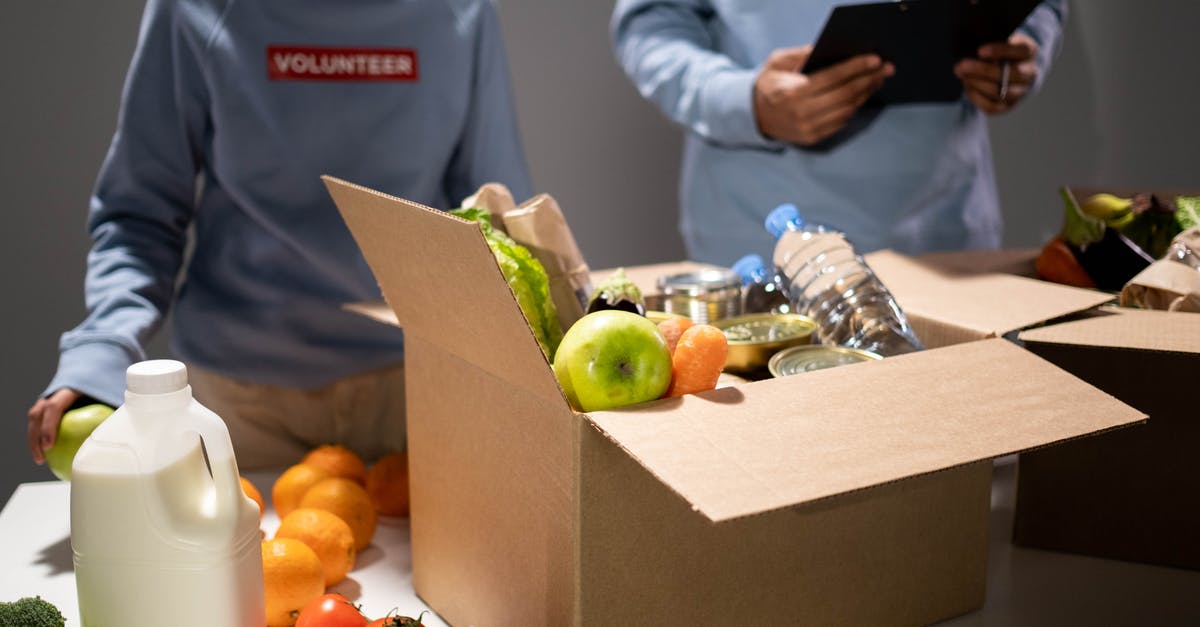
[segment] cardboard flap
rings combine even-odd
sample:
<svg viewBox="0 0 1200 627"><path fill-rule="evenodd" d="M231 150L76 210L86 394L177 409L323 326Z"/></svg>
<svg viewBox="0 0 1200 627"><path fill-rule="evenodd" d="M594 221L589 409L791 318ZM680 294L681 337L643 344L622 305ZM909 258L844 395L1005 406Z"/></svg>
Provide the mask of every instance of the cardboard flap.
<svg viewBox="0 0 1200 627"><path fill-rule="evenodd" d="M1142 421L1146 416L1006 340L992 339L738 386L617 411L590 414L591 423L709 519L718 522L795 505L1037 447Z"/></svg>
<svg viewBox="0 0 1200 627"><path fill-rule="evenodd" d="M987 329L990 336L997 336L1090 308L1112 300L1114 296L1100 291L1076 288L1003 273L965 271L953 264L940 265L937 260L916 259L891 251L879 251L866 256L869 265L893 294L906 314L966 328Z"/></svg>
<svg viewBox="0 0 1200 627"><path fill-rule="evenodd" d="M415 334L509 382L546 398L555 398L566 404L551 370L478 225L420 205L327 176L322 178L381 286L385 298L406 334Z"/></svg>
<svg viewBox="0 0 1200 627"><path fill-rule="evenodd" d="M1024 331L1018 336L1021 341L1032 343L1063 344L1071 345L1200 354L1200 314L1149 310L1122 309L1119 314L1101 316Z"/></svg>

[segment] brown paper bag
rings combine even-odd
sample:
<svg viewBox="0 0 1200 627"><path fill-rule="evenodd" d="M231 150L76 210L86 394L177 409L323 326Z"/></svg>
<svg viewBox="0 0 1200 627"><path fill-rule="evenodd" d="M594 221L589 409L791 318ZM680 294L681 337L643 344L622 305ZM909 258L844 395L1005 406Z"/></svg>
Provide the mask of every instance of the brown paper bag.
<svg viewBox="0 0 1200 627"><path fill-rule="evenodd" d="M1173 311L1200 313L1200 227L1195 227L1177 235L1164 258L1154 262L1127 282L1120 293L1120 305L1126 306Z"/></svg>
<svg viewBox="0 0 1200 627"><path fill-rule="evenodd" d="M466 208L480 208L489 212L492 227L504 232L503 214L516 208L516 204L510 191L503 183L488 182L484 184L472 195L463 200L460 206Z"/></svg>
<svg viewBox="0 0 1200 627"><path fill-rule="evenodd" d="M509 235L518 243L527 247L543 266L549 278L551 296L556 307L561 328L565 331L582 316L592 292L588 266L556 201L549 194L539 194L523 203L518 207L503 214L504 225Z"/></svg>

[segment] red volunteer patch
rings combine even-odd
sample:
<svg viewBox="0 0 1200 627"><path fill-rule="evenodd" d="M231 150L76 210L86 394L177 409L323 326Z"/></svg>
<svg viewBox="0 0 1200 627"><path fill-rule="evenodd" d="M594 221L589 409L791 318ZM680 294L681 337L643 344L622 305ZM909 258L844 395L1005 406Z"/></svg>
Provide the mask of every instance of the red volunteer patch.
<svg viewBox="0 0 1200 627"><path fill-rule="evenodd" d="M269 45L266 50L269 80L351 81L416 81L418 77L417 55L414 49L387 48L309 47Z"/></svg>

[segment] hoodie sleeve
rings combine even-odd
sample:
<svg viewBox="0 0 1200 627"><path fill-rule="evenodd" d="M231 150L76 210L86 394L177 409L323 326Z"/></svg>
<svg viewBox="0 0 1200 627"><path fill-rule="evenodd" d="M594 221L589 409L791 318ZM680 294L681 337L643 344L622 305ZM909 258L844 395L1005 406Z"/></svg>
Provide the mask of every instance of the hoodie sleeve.
<svg viewBox="0 0 1200 627"><path fill-rule="evenodd" d="M1047 0L1036 7L1018 31L1030 36L1038 43L1039 49L1036 60L1038 68L1038 76L1031 90L1031 94L1039 91L1061 46L1063 27L1068 15L1067 0Z"/></svg>
<svg viewBox="0 0 1200 627"><path fill-rule="evenodd" d="M86 223L93 243L88 254L84 288L87 316L79 326L61 336L58 368L45 394L68 386L114 407L122 402L126 367L145 357L144 344L160 326L174 296L176 279L182 265L201 158L197 148L205 124L202 91L193 47L181 36L175 7L181 4L167 0L149 0L143 15L137 46L127 75L114 136L97 178Z"/></svg>
<svg viewBox="0 0 1200 627"><path fill-rule="evenodd" d="M473 22L474 29L464 35L475 51L471 88L468 119L445 176L444 183L446 196L454 207L486 182L500 182L507 186L518 203L533 196L532 187L520 139L519 127L514 107L509 70L498 18L491 0L485 0L477 5L478 19Z"/></svg>
<svg viewBox="0 0 1200 627"><path fill-rule="evenodd" d="M618 0L609 28L617 61L642 96L655 104L665 115L691 132L712 142L734 147L771 148L776 145L759 133L753 112L753 89L758 70L740 66L727 56L717 52L706 22L714 17L715 12L708 0Z"/></svg>

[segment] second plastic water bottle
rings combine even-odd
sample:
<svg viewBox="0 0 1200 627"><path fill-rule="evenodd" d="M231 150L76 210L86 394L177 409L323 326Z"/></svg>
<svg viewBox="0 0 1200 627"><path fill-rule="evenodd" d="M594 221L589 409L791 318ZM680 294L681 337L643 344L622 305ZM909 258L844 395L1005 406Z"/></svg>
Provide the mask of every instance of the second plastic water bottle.
<svg viewBox="0 0 1200 627"><path fill-rule="evenodd" d="M760 313L790 313L791 305L784 288L777 275L769 271L762 256L752 253L742 257L733 264L732 268L742 279L742 310L743 314Z"/></svg>
<svg viewBox="0 0 1200 627"><path fill-rule="evenodd" d="M765 227L777 239L773 260L787 290L794 312L807 315L817 321L819 342L866 350L886 357L921 350L923 346L910 327L906 318L889 291L841 233L821 227L806 227L795 205L786 204L778 206L767 216Z"/></svg>

